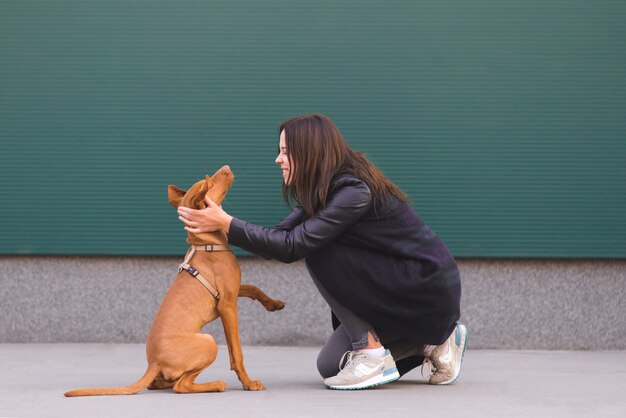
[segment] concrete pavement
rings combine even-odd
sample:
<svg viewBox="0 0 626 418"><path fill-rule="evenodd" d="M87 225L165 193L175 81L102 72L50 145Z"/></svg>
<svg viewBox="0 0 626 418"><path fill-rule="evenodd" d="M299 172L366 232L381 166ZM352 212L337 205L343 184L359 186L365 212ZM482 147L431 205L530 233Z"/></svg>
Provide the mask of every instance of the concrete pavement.
<svg viewBox="0 0 626 418"><path fill-rule="evenodd" d="M144 373L146 365L143 344L1 344L0 349L0 417L292 417L389 417L415 417L419 416L448 417L626 417L626 351L492 351L468 349L461 378L454 385L442 387L428 385L418 370L414 370L398 381L376 389L361 391L332 391L324 388L315 368L317 348L244 346L245 363L250 376L265 383L267 390L262 392L243 392L234 372L228 371L228 356L226 348L221 346L217 361L198 378L198 382L225 380L230 389L223 393L179 395L170 391L144 391L136 395L75 398L64 398L63 393L68 390L85 387L125 386L134 382Z"/></svg>

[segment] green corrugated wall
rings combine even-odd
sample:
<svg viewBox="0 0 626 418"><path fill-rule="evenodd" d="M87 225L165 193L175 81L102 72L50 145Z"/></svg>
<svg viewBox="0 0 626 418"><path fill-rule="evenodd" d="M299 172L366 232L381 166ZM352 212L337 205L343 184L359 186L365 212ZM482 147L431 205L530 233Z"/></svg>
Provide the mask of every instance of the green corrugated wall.
<svg viewBox="0 0 626 418"><path fill-rule="evenodd" d="M626 252L626 1L540 0L266 1L173 1L43 1L13 0L0 2L0 254L180 255L186 247L182 225L167 202L166 187L170 182L184 188L228 162L237 178L224 206L233 216L270 226L287 213L280 194L281 175L274 163L279 122L298 113L321 112L333 118L353 148L365 151L410 197L417 211L443 237L458 257L577 257L624 258Z"/></svg>

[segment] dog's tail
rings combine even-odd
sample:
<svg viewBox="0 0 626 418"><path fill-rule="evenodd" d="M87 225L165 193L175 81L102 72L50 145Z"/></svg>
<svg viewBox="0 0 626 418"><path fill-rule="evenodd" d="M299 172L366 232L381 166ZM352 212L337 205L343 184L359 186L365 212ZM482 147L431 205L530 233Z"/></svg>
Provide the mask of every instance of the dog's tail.
<svg viewBox="0 0 626 418"><path fill-rule="evenodd" d="M107 388L93 388L81 389L69 391L64 394L67 397L85 396L104 395L128 395L137 393L144 389L156 378L160 371L156 364L149 364L148 368L143 376L135 383L127 387Z"/></svg>

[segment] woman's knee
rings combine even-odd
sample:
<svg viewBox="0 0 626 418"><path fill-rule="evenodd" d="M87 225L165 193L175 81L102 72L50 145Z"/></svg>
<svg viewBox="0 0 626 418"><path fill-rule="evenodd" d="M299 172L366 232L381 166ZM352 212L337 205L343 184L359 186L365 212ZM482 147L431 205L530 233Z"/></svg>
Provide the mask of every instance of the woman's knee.
<svg viewBox="0 0 626 418"><path fill-rule="evenodd" d="M343 325L340 325L333 333L319 353L317 359L317 367L320 374L323 378L327 378L337 375L339 372L339 362L346 351L352 350L350 339Z"/></svg>
<svg viewBox="0 0 626 418"><path fill-rule="evenodd" d="M318 355L317 360L317 368L322 378L326 379L326 378L334 376L338 374L339 370L338 365L339 359L332 358L328 355L327 350L322 349Z"/></svg>

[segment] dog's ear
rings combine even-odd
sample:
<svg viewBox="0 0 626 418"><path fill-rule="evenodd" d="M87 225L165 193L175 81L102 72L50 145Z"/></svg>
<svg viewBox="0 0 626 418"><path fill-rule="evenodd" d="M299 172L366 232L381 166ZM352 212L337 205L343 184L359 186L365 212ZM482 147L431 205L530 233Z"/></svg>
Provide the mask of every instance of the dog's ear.
<svg viewBox="0 0 626 418"><path fill-rule="evenodd" d="M205 198L210 188L214 186L213 180L207 174L205 177L205 181L201 183L201 187L199 191L192 197L191 201L191 205L193 208L200 209L206 208L207 206Z"/></svg>
<svg viewBox="0 0 626 418"><path fill-rule="evenodd" d="M168 185L168 199L170 203L174 208L178 208L184 195L186 194L186 191L180 189L174 185Z"/></svg>

